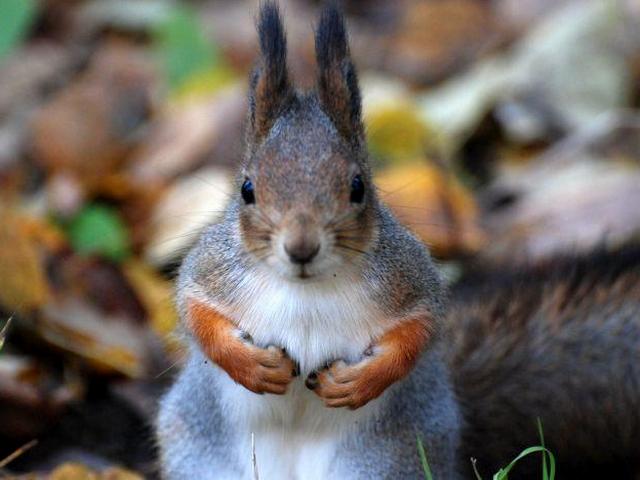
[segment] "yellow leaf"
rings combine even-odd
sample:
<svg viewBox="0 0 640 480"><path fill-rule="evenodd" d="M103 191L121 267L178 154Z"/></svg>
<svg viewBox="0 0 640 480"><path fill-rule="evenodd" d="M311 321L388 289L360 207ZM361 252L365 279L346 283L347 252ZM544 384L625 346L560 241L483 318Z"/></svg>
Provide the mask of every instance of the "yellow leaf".
<svg viewBox="0 0 640 480"><path fill-rule="evenodd" d="M39 252L37 243L24 229L18 216L7 209L0 209L0 245L3 245L0 249L0 305L7 311L25 313L42 306L46 301L49 295L49 290L42 260Z"/></svg>
<svg viewBox="0 0 640 480"><path fill-rule="evenodd" d="M177 323L178 315L173 303L173 284L166 280L147 264L135 259L126 262L123 266L123 273L135 291L139 299L145 308L153 331L160 336L169 351L175 351L179 345L176 339L172 335Z"/></svg>
<svg viewBox="0 0 640 480"><path fill-rule="evenodd" d="M437 256L445 257L457 253L472 253L480 248L484 240L484 235L478 225L478 213L476 203L469 191L451 174L438 167L422 161L415 161L406 165L390 168L380 173L375 179L382 199L389 205L400 220L420 237Z"/></svg>

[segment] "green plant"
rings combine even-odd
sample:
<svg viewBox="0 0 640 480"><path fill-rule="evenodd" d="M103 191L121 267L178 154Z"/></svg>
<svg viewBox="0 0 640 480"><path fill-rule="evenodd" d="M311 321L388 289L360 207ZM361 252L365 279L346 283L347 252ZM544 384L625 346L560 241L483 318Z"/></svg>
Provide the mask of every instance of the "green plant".
<svg viewBox="0 0 640 480"><path fill-rule="evenodd" d="M163 66L169 87L173 90L179 89L187 81L198 74L202 74L213 69L220 61L219 55L215 46L206 39L196 15L191 9L181 6L174 9L166 21L159 25L155 32L155 40L159 56Z"/></svg>
<svg viewBox="0 0 640 480"><path fill-rule="evenodd" d="M556 469L554 456L545 446L542 424L538 417L537 424L540 440L540 445L531 447L525 449L506 466L493 475L492 480L508 480L509 474L519 461L530 454L542 453L542 480L555 480L555 475ZM425 450L420 437L418 435L417 440L418 450L425 478L425 480L434 480L428 464ZM472 459L472 464L477 480L483 480L476 467L475 459Z"/></svg>
<svg viewBox="0 0 640 480"><path fill-rule="evenodd" d="M417 435L417 442L418 450L423 470L425 476L425 480L433 480L433 478L427 459L425 450L421 439L419 435Z"/></svg>
<svg viewBox="0 0 640 480"><path fill-rule="evenodd" d="M37 11L37 4L36 0L2 0L0 3L0 60L10 53L12 49L24 39L35 19Z"/></svg>
<svg viewBox="0 0 640 480"><path fill-rule="evenodd" d="M125 224L116 209L110 206L101 204L90 204L80 211L77 216L72 219L67 229L70 241L74 249L81 254L97 254L115 261L122 260L128 256L130 251L129 233Z"/></svg>

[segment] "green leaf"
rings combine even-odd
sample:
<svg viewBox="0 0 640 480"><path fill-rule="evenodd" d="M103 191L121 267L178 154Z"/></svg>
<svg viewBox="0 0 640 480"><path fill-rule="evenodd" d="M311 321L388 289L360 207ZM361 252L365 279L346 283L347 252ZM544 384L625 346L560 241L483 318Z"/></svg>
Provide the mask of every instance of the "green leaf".
<svg viewBox="0 0 640 480"><path fill-rule="evenodd" d="M98 254L115 261L121 260L129 255L129 237L127 228L116 210L106 205L94 204L86 207L72 220L68 227L68 233L72 245L77 252L83 254Z"/></svg>
<svg viewBox="0 0 640 480"><path fill-rule="evenodd" d="M219 56L215 46L205 38L196 14L190 9L186 7L176 7L168 19L159 26L155 33L155 38L158 52L164 68L169 87L173 90L178 89L185 82L194 76L212 69L219 63Z"/></svg>
<svg viewBox="0 0 640 480"><path fill-rule="evenodd" d="M423 443L421 439L419 434L417 434L417 446L421 462L425 477L425 480L433 480L433 476L428 463Z"/></svg>
<svg viewBox="0 0 640 480"><path fill-rule="evenodd" d="M10 53L12 49L24 39L28 32L35 18L38 6L36 0L0 0L0 60Z"/></svg>

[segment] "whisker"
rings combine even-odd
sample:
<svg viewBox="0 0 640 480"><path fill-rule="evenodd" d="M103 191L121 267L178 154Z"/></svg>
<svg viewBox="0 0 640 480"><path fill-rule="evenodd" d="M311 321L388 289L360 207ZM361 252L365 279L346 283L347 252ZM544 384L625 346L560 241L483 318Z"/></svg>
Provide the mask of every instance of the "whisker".
<svg viewBox="0 0 640 480"><path fill-rule="evenodd" d="M342 248L348 250L354 251L361 254L366 254L367 252L363 250L359 249L355 247L350 246L340 243L336 243L335 246L339 248Z"/></svg>
<svg viewBox="0 0 640 480"><path fill-rule="evenodd" d="M331 228L336 225L339 224L351 216L355 215L354 214L354 213L349 211L344 214L332 220L325 224L325 228Z"/></svg>
<svg viewBox="0 0 640 480"><path fill-rule="evenodd" d="M341 235L337 235L336 234L335 239L339 241L342 240L349 240L361 242L361 241L365 240L365 238L360 236L355 236Z"/></svg>
<svg viewBox="0 0 640 480"><path fill-rule="evenodd" d="M267 214L259 210L256 210L256 215L260 221L264 223L273 230L274 228L275 230L275 225L273 221L269 218Z"/></svg>

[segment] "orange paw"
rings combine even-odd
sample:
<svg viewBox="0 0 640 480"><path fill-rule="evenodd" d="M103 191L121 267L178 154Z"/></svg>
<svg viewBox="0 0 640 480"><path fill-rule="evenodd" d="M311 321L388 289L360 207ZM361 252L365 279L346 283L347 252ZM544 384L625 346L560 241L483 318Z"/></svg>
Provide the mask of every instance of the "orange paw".
<svg viewBox="0 0 640 480"><path fill-rule="evenodd" d="M186 324L207 356L226 372L235 381L255 393L263 393L284 394L293 377L297 375L297 368L294 362L288 357L283 349L272 346L265 349L255 346L248 335L242 334L229 319L220 314L216 310L201 302L191 301L188 307L188 315L186 319Z"/></svg>
<svg viewBox="0 0 640 480"><path fill-rule="evenodd" d="M297 368L295 364L286 354L284 350L273 346L263 349L243 340L241 345L237 347L234 355L230 358L225 369L233 379L254 393L284 394L289 384L297 374Z"/></svg>
<svg viewBox="0 0 640 480"><path fill-rule="evenodd" d="M333 363L328 367L317 372L312 373L307 377L305 385L319 396L327 407L347 407L351 409L358 409L378 397L392 384L406 376L411 370L430 336L429 323L422 318L404 321L383 335L375 346L370 347L359 362L350 365L341 360Z"/></svg>
<svg viewBox="0 0 640 480"><path fill-rule="evenodd" d="M383 360L379 357L367 357L356 364L347 364L342 360L334 362L328 367L317 372L311 373L305 382L306 386L322 399L325 405L332 408L347 407L351 409L359 408L381 395L391 383L395 381L384 369Z"/></svg>

